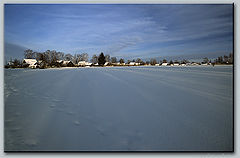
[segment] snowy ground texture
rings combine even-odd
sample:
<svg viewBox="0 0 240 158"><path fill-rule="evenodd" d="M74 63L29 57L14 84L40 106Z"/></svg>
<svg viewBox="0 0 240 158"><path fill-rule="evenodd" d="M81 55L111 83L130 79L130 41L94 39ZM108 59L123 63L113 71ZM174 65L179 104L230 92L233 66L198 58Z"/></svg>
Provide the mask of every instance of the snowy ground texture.
<svg viewBox="0 0 240 158"><path fill-rule="evenodd" d="M97 68L51 69L40 70L26 69L5 69L5 142L5 151L231 151L233 147L233 81L232 66L199 67L119 67Z"/></svg>

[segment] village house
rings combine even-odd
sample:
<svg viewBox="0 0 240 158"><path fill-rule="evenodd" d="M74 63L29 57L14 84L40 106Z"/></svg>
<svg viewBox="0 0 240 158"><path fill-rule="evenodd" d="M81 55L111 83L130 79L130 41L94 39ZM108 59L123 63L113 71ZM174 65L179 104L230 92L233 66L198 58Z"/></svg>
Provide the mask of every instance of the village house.
<svg viewBox="0 0 240 158"><path fill-rule="evenodd" d="M67 66L67 64L71 61L62 61L62 64L66 66Z"/></svg>
<svg viewBox="0 0 240 158"><path fill-rule="evenodd" d="M62 65L68 67L74 67L75 66L72 61L62 61Z"/></svg>
<svg viewBox="0 0 240 158"><path fill-rule="evenodd" d="M63 60L57 60L57 63L62 64L63 62Z"/></svg>
<svg viewBox="0 0 240 158"><path fill-rule="evenodd" d="M172 65L176 66L179 66L179 63L175 63Z"/></svg>
<svg viewBox="0 0 240 158"><path fill-rule="evenodd" d="M159 66L161 64L155 64L155 66Z"/></svg>
<svg viewBox="0 0 240 158"><path fill-rule="evenodd" d="M198 63L194 62L192 62L191 65L200 65Z"/></svg>
<svg viewBox="0 0 240 158"><path fill-rule="evenodd" d="M78 64L78 66L83 66L81 67L86 66L91 66L93 64L85 61L79 61Z"/></svg>
<svg viewBox="0 0 240 158"><path fill-rule="evenodd" d="M169 64L167 63L162 63L162 66L167 66Z"/></svg>
<svg viewBox="0 0 240 158"><path fill-rule="evenodd" d="M92 63L88 62L87 62L84 64L88 67L92 66Z"/></svg>
<svg viewBox="0 0 240 158"><path fill-rule="evenodd" d="M105 66L111 65L108 63L110 62L105 62L104 65Z"/></svg>
<svg viewBox="0 0 240 158"><path fill-rule="evenodd" d="M78 64L78 66L86 66L86 61L79 61Z"/></svg>
<svg viewBox="0 0 240 158"><path fill-rule="evenodd" d="M11 66L15 64L11 61L9 61L7 65Z"/></svg>
<svg viewBox="0 0 240 158"><path fill-rule="evenodd" d="M135 64L135 62L130 62L129 64L130 66L134 66Z"/></svg>
<svg viewBox="0 0 240 158"><path fill-rule="evenodd" d="M37 66L36 62L37 64L37 60L35 59L25 59L24 58L23 63L29 64L29 66L28 67L32 68L36 68Z"/></svg>

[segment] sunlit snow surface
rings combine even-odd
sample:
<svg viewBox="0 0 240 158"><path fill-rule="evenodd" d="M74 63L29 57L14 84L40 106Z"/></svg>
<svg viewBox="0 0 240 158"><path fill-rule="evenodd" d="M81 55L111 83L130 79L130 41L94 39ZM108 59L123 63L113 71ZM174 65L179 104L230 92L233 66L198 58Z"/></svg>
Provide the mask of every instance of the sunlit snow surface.
<svg viewBox="0 0 240 158"><path fill-rule="evenodd" d="M5 141L5 151L128 151L227 151L232 150L233 146L233 66L198 66L194 67L122 67L55 69L5 69L5 117Z"/></svg>

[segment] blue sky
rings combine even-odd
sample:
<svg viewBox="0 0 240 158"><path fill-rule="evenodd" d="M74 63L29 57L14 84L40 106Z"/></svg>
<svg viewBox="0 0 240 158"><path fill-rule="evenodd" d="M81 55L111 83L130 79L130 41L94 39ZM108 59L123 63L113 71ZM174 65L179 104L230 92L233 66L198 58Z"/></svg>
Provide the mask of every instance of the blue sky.
<svg viewBox="0 0 240 158"><path fill-rule="evenodd" d="M4 31L5 39L5 46L7 43L9 47L5 47L5 55L12 53L6 49L13 45L20 48L29 48L36 51L55 50L73 54L78 53L88 53L90 57L94 54L98 54L103 52L112 56L128 58L135 58L139 57L143 58L165 56L206 53L227 53L232 52L233 25L232 12L232 5L137 5L103 5L72 4L58 5L54 4L36 5L19 5L7 4L4 9L5 15Z"/></svg>

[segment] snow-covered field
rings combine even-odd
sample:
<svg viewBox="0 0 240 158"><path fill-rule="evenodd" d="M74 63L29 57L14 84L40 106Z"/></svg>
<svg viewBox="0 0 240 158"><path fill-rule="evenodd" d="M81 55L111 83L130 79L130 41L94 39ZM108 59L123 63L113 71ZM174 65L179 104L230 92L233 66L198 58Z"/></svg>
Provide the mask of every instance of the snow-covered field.
<svg viewBox="0 0 240 158"><path fill-rule="evenodd" d="M202 151L228 151L233 149L233 81L232 66L199 67L119 67L97 68L51 69L40 70L26 69L5 69L5 78L5 151L46 151L50 150L59 151L124 151Z"/></svg>

